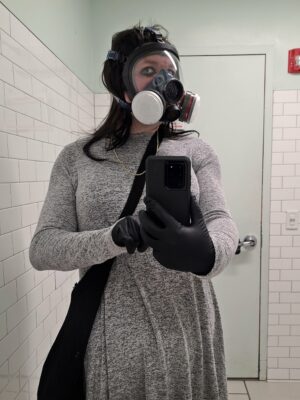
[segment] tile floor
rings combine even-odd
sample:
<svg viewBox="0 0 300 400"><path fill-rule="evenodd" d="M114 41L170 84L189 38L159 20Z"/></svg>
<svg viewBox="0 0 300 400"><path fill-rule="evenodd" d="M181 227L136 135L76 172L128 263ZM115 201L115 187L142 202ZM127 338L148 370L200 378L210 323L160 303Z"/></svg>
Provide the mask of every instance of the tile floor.
<svg viewBox="0 0 300 400"><path fill-rule="evenodd" d="M229 400L300 400L300 381L294 382L276 382L256 381L228 380Z"/></svg>

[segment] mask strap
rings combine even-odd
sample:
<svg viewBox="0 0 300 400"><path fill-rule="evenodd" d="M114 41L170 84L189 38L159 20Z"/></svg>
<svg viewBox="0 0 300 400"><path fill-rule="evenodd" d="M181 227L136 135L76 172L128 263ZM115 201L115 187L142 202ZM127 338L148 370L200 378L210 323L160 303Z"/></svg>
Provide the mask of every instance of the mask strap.
<svg viewBox="0 0 300 400"><path fill-rule="evenodd" d="M111 50L109 50L107 54L106 60L119 61L121 63L125 62L126 61L126 57L122 54L117 51Z"/></svg>
<svg viewBox="0 0 300 400"><path fill-rule="evenodd" d="M128 103L121 99L116 96L113 96L120 106L121 108L127 111L131 111L131 104Z"/></svg>
<svg viewBox="0 0 300 400"><path fill-rule="evenodd" d="M146 33L150 34L152 41L157 42L163 42L161 43L165 42L163 41L161 32L157 29L155 29L151 27L145 27L143 31L143 33L144 37Z"/></svg>

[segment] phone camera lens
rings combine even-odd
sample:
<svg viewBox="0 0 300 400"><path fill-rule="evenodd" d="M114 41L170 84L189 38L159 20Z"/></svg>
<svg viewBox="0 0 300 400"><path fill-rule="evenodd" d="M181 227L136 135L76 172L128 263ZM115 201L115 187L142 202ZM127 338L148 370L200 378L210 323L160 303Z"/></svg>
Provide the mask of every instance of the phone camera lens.
<svg viewBox="0 0 300 400"><path fill-rule="evenodd" d="M185 183L184 164L182 161L169 161L166 166L165 177L165 183L168 188L173 189L178 189L183 188L185 187Z"/></svg>

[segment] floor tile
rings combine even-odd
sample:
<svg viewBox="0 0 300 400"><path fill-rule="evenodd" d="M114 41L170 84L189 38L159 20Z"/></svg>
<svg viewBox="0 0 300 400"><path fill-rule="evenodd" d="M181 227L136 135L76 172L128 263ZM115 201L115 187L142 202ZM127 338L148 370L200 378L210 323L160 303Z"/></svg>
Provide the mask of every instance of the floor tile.
<svg viewBox="0 0 300 400"><path fill-rule="evenodd" d="M247 394L247 391L245 386L244 381L240 380L228 380L227 383L228 388L228 392L231 394Z"/></svg>
<svg viewBox="0 0 300 400"><path fill-rule="evenodd" d="M245 381L251 400L300 400L300 382L277 382L255 381Z"/></svg>

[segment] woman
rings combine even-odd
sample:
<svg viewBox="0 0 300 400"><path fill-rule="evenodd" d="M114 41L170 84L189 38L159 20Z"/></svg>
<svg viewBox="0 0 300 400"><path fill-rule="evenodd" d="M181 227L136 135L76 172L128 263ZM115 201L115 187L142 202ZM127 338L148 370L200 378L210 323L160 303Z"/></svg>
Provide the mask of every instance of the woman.
<svg viewBox="0 0 300 400"><path fill-rule="evenodd" d="M172 400L227 400L227 387L221 319L211 279L222 271L234 255L238 242L237 229L226 207L220 176L220 168L217 156L211 147L201 139L174 129L172 122L177 119L188 122L197 104L197 96L184 90L180 80L181 74L177 49L169 43L160 26L146 27L137 26L113 35L112 47L104 64L102 81L113 97L109 113L105 121L92 136L79 139L62 150L53 167L47 195L30 248L30 260L35 269L71 270L78 269L81 279L91 265L116 257L109 276L90 336L85 357L86 399ZM191 159L191 224L187 227L180 226L154 199L145 199L150 214L146 212L142 196L133 216L118 219L127 198L141 158L149 141L155 134L157 141L157 155L185 155ZM165 227L158 226L153 218L153 212Z"/></svg>

